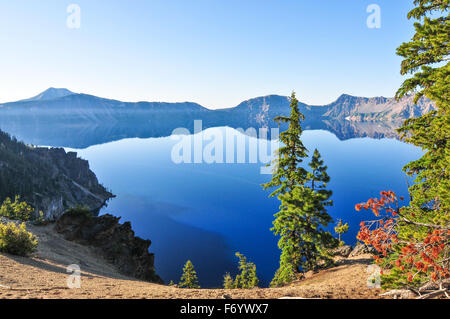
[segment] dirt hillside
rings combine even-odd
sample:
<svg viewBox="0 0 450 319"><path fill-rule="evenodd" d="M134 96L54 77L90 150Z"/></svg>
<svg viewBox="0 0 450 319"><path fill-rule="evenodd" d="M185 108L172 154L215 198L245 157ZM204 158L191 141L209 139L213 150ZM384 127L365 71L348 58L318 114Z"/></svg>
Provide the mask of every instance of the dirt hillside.
<svg viewBox="0 0 450 319"><path fill-rule="evenodd" d="M380 298L381 289L368 288L366 281L369 275L366 271L371 259L369 254L341 260L338 266L313 274L308 274L304 280L295 283L288 287L278 288L260 288L248 290L238 289L229 290L217 289L183 289L145 282L124 276L118 273L116 269L94 253L90 248L65 240L53 230L53 225L45 226L29 226L28 230L34 233L39 239L38 251L29 258L0 254L0 298L163 298L222 298L226 295L232 298L280 298L284 297L311 298ZM66 271L67 265L78 264L81 269L81 288L68 288L67 279L69 275Z"/></svg>

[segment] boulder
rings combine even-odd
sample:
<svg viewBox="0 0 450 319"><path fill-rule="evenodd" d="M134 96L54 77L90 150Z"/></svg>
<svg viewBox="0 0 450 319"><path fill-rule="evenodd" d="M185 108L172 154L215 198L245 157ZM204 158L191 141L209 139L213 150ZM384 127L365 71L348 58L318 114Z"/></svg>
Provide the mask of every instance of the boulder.
<svg viewBox="0 0 450 319"><path fill-rule="evenodd" d="M418 296L414 292L408 289L395 289L384 293L380 294L380 296L385 297L391 297L395 299L410 299L415 298Z"/></svg>
<svg viewBox="0 0 450 319"><path fill-rule="evenodd" d="M344 245L339 247L338 247L332 250L332 255L335 256L348 257L352 251L352 247L349 245Z"/></svg>
<svg viewBox="0 0 450 319"><path fill-rule="evenodd" d="M376 253L375 249L364 244L365 243L357 242L356 246L353 249L349 255L349 257L353 257L358 256L364 254L372 254Z"/></svg>

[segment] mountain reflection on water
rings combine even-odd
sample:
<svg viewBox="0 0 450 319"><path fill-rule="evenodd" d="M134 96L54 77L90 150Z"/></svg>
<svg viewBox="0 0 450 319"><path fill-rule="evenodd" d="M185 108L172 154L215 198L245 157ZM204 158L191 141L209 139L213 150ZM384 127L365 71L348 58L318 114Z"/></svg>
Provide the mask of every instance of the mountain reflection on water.
<svg viewBox="0 0 450 319"><path fill-rule="evenodd" d="M161 114L141 121L128 121L97 123L63 123L39 121L17 120L12 121L7 118L0 117L0 129L29 144L59 147L84 148L95 145L120 140L126 138L139 138L162 137L170 136L175 128L186 128L190 133L194 132L194 118L171 114ZM356 122L345 120L327 120L304 121L301 125L305 130L325 130L331 132L340 140L363 137L380 138L399 138L395 130L401 126L401 122ZM212 127L223 126L234 128L241 128L245 130L251 127L255 128L264 127L272 128L277 127L277 123L252 126L244 120L225 121L218 119L207 119L202 120L202 125L204 129ZM282 125L281 130L285 129Z"/></svg>

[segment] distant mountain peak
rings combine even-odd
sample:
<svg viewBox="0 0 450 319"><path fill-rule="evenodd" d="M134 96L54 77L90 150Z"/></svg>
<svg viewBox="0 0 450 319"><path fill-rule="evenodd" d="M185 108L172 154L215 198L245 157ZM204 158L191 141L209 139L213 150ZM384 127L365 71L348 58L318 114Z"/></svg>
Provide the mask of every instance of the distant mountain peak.
<svg viewBox="0 0 450 319"><path fill-rule="evenodd" d="M51 87L37 95L31 98L22 100L19 102L36 101L50 100L54 99L59 98L70 95L75 93L65 88L55 88Z"/></svg>
<svg viewBox="0 0 450 319"><path fill-rule="evenodd" d="M360 99L361 97L354 96L349 94L345 94L345 93L339 96L335 102L339 103L340 102L347 101L351 100Z"/></svg>

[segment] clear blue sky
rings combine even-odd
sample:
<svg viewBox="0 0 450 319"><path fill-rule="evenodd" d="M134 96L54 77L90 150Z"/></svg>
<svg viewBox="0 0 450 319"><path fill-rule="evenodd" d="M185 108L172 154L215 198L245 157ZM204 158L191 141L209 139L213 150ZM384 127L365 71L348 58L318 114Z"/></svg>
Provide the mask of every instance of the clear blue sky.
<svg viewBox="0 0 450 319"><path fill-rule="evenodd" d="M0 103L33 96L49 87L65 87L73 91L128 101L195 101L208 108L231 107L248 98L271 94L288 95L294 89L301 101L312 104L324 104L333 101L342 93L363 96L393 96L402 79L399 73L401 59L395 55L395 49L400 43L409 39L413 33L412 21L406 20L406 14L412 6L412 0L323 0L319 1L305 0L179 0L127 0L40 0L0 0ZM77 3L81 9L81 29L69 29L66 25L67 5ZM381 9L381 29L369 29L366 24L368 4L377 3Z"/></svg>

